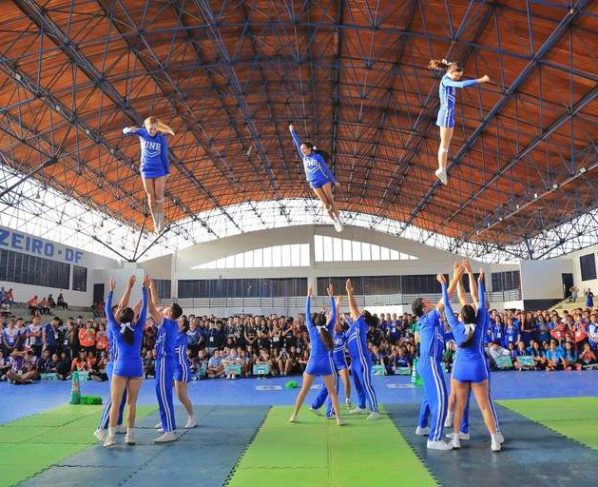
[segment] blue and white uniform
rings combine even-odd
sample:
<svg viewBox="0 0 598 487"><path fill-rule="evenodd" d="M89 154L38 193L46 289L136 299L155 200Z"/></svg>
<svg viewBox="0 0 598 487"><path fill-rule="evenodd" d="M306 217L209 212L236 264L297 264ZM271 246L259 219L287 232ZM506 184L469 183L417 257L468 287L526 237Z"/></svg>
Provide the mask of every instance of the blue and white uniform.
<svg viewBox="0 0 598 487"><path fill-rule="evenodd" d="M468 336L467 335L466 325L456 318L449 299L446 284L442 283L442 294L446 317L454 335L457 346L457 350L453 366L452 376L456 381L463 382L478 383L487 380L488 376L486 369L484 354L482 352L487 323L487 311L485 305L485 299L483 281L478 283L479 303L473 336L470 342L466 344Z"/></svg>
<svg viewBox="0 0 598 487"><path fill-rule="evenodd" d="M378 404L376 394L371 382L371 372L372 366L371 357L367 347L367 337L368 327L362 314L361 316L352 322L349 328L345 333L347 340L347 344L351 360L352 374L358 397L358 408L365 409L367 400L368 408L373 412L378 412Z"/></svg>
<svg viewBox="0 0 598 487"><path fill-rule="evenodd" d="M304 155L301 150L301 142L296 132L293 130L291 134L294 144L303 162L306 178L313 190L314 189L318 189L328 183L336 184L336 179L330 170L323 157L319 154L313 152L308 156Z"/></svg>
<svg viewBox="0 0 598 487"><path fill-rule="evenodd" d="M174 383L174 375L177 365L176 352L175 352L178 329L178 324L176 320L164 318L162 323L159 327L157 334L155 346L156 353L155 370L155 383L160 413L162 428L165 432L171 432L176 430L175 413L174 408L172 391Z"/></svg>
<svg viewBox="0 0 598 487"><path fill-rule="evenodd" d="M339 390L339 377L337 372L341 370L348 370L345 353L346 349L347 339L344 332L336 333L335 331L334 336L334 348L332 353L333 369L333 374L335 375L335 379L337 391ZM327 388L323 386L310 408L318 410L325 403L329 396ZM332 417L334 414L331 400L327 400L327 411L326 413L327 417Z"/></svg>
<svg viewBox="0 0 598 487"><path fill-rule="evenodd" d="M113 374L113 368L117 355L117 349L112 332L111 327L108 327L107 332L109 359L108 363L106 365L106 373L110 382ZM109 396L101 415L97 429L108 429L109 417L111 406L111 397ZM119 412L119 416L117 425L122 425L124 408L126 403L127 395L126 389L125 388L123 395ZM108 297L106 302L111 304L112 296Z"/></svg>
<svg viewBox="0 0 598 487"><path fill-rule="evenodd" d="M112 334L112 339L115 344L117 350L113 367L113 375L121 377L134 378L139 378L143 376L143 367L141 355L141 348L143 335L147 312L147 290L144 286L142 290L142 305L139 317L136 323L119 324L115 319L112 310L112 291L108 293L106 305L106 311L108 326ZM124 332L127 327L133 331L134 339L133 344L127 343L124 337Z"/></svg>
<svg viewBox="0 0 598 487"><path fill-rule="evenodd" d="M158 132L155 136L151 137L145 128L133 128L123 128L123 135L138 135L141 146L141 165L140 169L142 177L146 179L152 179L168 175L169 173L168 146L166 137L162 134Z"/></svg>
<svg viewBox="0 0 598 487"><path fill-rule="evenodd" d="M448 74L445 74L442 78L440 82L439 88L440 108L438 113L436 125L440 127L450 128L454 128L455 124L456 98L456 88L464 88L478 84L478 80L472 80L458 81L452 80Z"/></svg>
<svg viewBox="0 0 598 487"><path fill-rule="evenodd" d="M320 333L319 328L313 324L311 316L311 296L307 296L306 303L305 317L310 339L310 354L305 373L315 376L323 376L332 375L335 371L332 359L332 354L326 347L320 338ZM331 311L331 315L329 321L326 326L327 331L332 335L336 320L336 305L333 297L331 297L330 305Z"/></svg>
<svg viewBox="0 0 598 487"><path fill-rule="evenodd" d="M444 328L440 320L440 312L435 308L418 319L418 323L420 339L420 358L417 365L418 374L422 377L424 392L424 398L421 404L418 425L422 428L428 427L428 416L431 415L429 441L441 441L443 437L444 424L448 410L448 395L441 363L443 359L444 347Z"/></svg>
<svg viewBox="0 0 598 487"><path fill-rule="evenodd" d="M177 362L177 364L174 376L174 380L185 383L190 382L191 374L191 370L190 363L187 356L188 338L188 334L179 332L176 337L175 347L175 351Z"/></svg>

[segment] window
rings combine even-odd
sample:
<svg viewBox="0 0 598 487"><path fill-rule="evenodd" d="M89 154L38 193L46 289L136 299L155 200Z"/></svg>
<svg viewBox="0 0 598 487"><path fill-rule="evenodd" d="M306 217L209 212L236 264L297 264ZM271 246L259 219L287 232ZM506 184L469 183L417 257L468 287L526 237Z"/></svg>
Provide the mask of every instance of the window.
<svg viewBox="0 0 598 487"><path fill-rule="evenodd" d="M72 289L76 291L87 292L87 268L75 265L73 265L73 282Z"/></svg>
<svg viewBox="0 0 598 487"><path fill-rule="evenodd" d="M354 262L365 261L418 260L413 256L399 252L396 250L374 244L319 235L314 235L315 262Z"/></svg>
<svg viewBox="0 0 598 487"><path fill-rule="evenodd" d="M504 272L492 273L491 276L492 286L492 290L497 292L518 289L521 287L520 279L520 275L519 271L506 271ZM467 282L466 284L467 291L469 290ZM476 278L477 280L477 273Z"/></svg>
<svg viewBox="0 0 598 487"><path fill-rule="evenodd" d="M309 244L291 244L287 245L275 246L252 250L240 253L234 254L193 267L193 269L237 269L241 268L302 267L309 266Z"/></svg>
<svg viewBox="0 0 598 487"><path fill-rule="evenodd" d="M171 279L154 279L154 281L158 295L161 299L169 299L172 297L171 290Z"/></svg>
<svg viewBox="0 0 598 487"><path fill-rule="evenodd" d="M70 265L66 263L52 261L47 259L26 254L15 252L8 250L0 250L0 280L17 283L34 285L46 287L69 289L70 277Z"/></svg>
<svg viewBox="0 0 598 487"><path fill-rule="evenodd" d="M596 273L595 256L592 252L592 254L588 254L580 257L580 263L581 277L582 281L586 281L596 279L597 275Z"/></svg>
<svg viewBox="0 0 598 487"><path fill-rule="evenodd" d="M283 278L281 279L228 279L206 280L178 280L179 298L230 298L251 297L268 298L272 297L303 296L306 294L307 286L307 278ZM163 281L166 283L170 286L170 281Z"/></svg>

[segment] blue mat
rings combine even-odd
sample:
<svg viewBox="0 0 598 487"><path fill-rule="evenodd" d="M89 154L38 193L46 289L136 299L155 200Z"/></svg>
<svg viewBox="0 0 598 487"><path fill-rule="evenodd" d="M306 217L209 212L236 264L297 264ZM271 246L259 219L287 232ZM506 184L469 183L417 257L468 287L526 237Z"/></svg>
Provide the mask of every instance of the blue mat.
<svg viewBox="0 0 598 487"><path fill-rule="evenodd" d="M153 427L160 420L157 414L142 418L136 432L137 445L133 447L125 446L122 434L117 437L118 445L108 450L98 445L70 457L22 484L27 487L82 486L89 487L93 485L112 486L171 486L181 487L186 486L203 487L222 486L265 417L269 407L218 406L214 407L196 407L199 427L192 430L178 430L179 441L163 445L154 445L152 440L159 435ZM177 407L177 419L184 425L185 415L183 407Z"/></svg>

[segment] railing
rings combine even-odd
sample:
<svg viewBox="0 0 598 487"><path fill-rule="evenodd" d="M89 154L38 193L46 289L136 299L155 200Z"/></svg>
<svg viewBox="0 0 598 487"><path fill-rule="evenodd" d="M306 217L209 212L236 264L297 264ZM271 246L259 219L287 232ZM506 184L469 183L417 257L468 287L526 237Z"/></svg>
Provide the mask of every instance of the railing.
<svg viewBox="0 0 598 487"><path fill-rule="evenodd" d="M282 310L287 313L291 310L303 309L305 305L305 296L289 296L287 297L249 297L227 298L183 298L174 300L184 309L220 310L231 309L278 310ZM355 295L358 307L403 306L409 305L418 297L423 297L437 302L441 297L440 293L432 294L398 294L376 295ZM521 289L516 289L502 292L491 292L487 294L488 302L493 303L501 303L521 300ZM329 298L324 296L317 296L312 299L312 309L317 309L329 303ZM163 300L161 304L168 304L171 300ZM451 301L457 305L456 298Z"/></svg>

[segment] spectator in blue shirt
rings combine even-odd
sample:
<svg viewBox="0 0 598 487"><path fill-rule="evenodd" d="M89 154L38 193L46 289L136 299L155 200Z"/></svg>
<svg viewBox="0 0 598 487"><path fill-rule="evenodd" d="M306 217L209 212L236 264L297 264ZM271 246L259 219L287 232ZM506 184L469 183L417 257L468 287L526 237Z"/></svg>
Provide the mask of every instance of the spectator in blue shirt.
<svg viewBox="0 0 598 487"><path fill-rule="evenodd" d="M546 352L546 360L547 358L546 370L549 371L558 370L563 368L564 351L563 351L562 347L558 346L556 340L550 340L550 348Z"/></svg>

